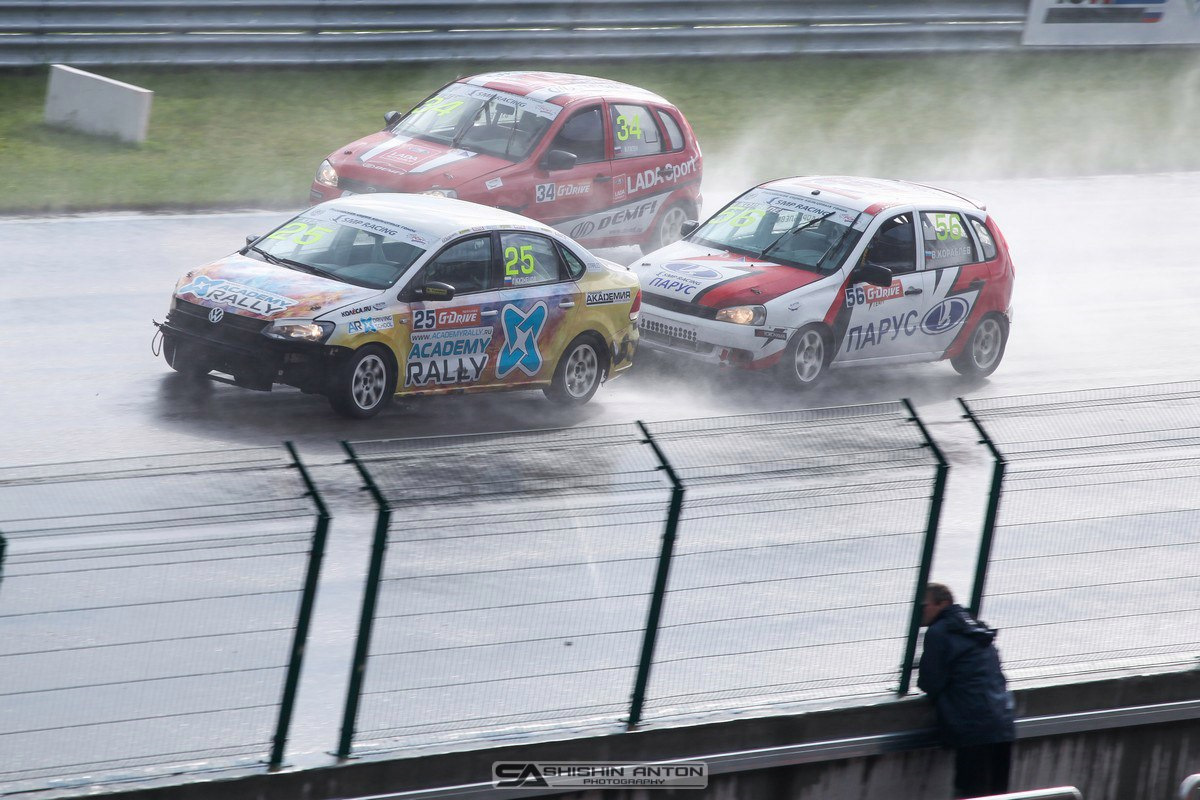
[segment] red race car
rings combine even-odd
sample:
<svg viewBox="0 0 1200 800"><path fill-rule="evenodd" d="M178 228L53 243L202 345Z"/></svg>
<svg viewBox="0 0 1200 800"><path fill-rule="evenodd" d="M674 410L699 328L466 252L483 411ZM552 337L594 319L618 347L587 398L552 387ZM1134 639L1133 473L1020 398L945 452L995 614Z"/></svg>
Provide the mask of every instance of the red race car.
<svg viewBox="0 0 1200 800"><path fill-rule="evenodd" d="M647 253L680 239L683 221L697 217L701 204L702 155L690 125L676 107L649 91L606 79L550 72L495 72L464 78L446 85L405 114L388 112L384 130L337 149L318 168L309 198L314 204L341 196L381 192L427 193L467 200L508 210L547 223L590 248L637 244Z"/></svg>

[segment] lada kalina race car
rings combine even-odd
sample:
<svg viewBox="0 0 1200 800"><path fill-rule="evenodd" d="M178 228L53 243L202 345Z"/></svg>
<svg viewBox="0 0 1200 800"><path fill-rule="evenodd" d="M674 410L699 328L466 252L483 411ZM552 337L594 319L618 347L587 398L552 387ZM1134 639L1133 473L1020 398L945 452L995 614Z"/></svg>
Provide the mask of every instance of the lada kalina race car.
<svg viewBox="0 0 1200 800"><path fill-rule="evenodd" d="M697 217L701 203L702 154L689 124L676 107L649 91L606 79L548 72L495 72L464 78L446 85L405 114L388 112L385 129L340 148L320 164L310 191L313 203L353 194L383 192L433 193L497 207L545 222L589 247L640 244L647 252L679 239L682 222Z"/></svg>
<svg viewBox="0 0 1200 800"><path fill-rule="evenodd" d="M831 366L887 364L948 359L962 375L991 375L1003 357L1012 318L1013 265L1004 238L984 207L950 192L907 182L849 177L810 177L775 180L750 189L699 227L689 221L686 238L640 260L633 266L641 280L646 308L639 318L644 346L705 361L755 369L776 368L787 382L801 389L815 384Z"/></svg>
<svg viewBox="0 0 1200 800"><path fill-rule="evenodd" d="M424 195L384 194L340 199L312 207L262 237L251 237L242 251L187 273L177 282L166 323L160 323L162 354L175 370L196 375L222 373L215 379L262 391L280 383L327 396L337 412L361 419L378 413L394 396L540 387L553 400L571 404L587 403L603 380L630 368L639 337L636 322L641 298L636 276L626 268L597 258L568 237L540 223L496 209L452 199Z"/></svg>

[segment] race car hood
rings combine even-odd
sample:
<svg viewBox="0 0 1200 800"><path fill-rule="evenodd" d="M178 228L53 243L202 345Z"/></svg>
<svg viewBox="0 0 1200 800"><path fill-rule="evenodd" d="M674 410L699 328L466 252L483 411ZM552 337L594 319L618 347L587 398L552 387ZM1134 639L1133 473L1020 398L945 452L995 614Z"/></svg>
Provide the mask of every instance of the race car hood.
<svg viewBox="0 0 1200 800"><path fill-rule="evenodd" d="M512 165L510 161L426 140L394 135L383 131L357 141L331 155L329 159L340 176L363 182L378 190L415 192L435 186L452 188Z"/></svg>
<svg viewBox="0 0 1200 800"><path fill-rule="evenodd" d="M176 284L175 297L209 307L220 307L227 312L261 319L310 318L347 304L360 302L378 295L379 290L355 286L252 259L235 254L189 272Z"/></svg>
<svg viewBox="0 0 1200 800"><path fill-rule="evenodd" d="M645 292L676 300L716 308L761 304L826 277L818 273L684 241L655 252L650 258L635 267Z"/></svg>

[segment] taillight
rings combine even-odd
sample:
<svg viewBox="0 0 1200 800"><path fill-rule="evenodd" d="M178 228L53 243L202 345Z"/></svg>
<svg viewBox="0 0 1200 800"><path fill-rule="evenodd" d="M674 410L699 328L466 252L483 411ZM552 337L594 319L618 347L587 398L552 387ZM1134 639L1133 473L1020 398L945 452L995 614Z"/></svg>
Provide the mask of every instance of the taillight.
<svg viewBox="0 0 1200 800"><path fill-rule="evenodd" d="M636 293L630 308L629 315L629 320L636 320L640 310L642 295L640 289Z"/></svg>

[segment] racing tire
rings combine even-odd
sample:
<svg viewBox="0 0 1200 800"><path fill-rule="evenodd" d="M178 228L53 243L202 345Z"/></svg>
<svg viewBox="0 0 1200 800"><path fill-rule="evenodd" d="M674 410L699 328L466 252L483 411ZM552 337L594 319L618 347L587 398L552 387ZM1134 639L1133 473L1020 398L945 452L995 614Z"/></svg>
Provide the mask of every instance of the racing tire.
<svg viewBox="0 0 1200 800"><path fill-rule="evenodd" d="M778 366L783 383L790 388L800 390L808 390L818 383L826 374L832 353L829 339L818 325L809 325L802 328L791 338Z"/></svg>
<svg viewBox="0 0 1200 800"><path fill-rule="evenodd" d="M172 369L184 376L197 379L202 378L210 371L187 345L180 342L173 336L163 336L162 351L164 359Z"/></svg>
<svg viewBox="0 0 1200 800"><path fill-rule="evenodd" d="M390 356L384 348L378 345L368 345L357 350L337 371L327 395L334 410L345 417L356 419L366 419L374 416L389 405L395 392L397 373Z"/></svg>
<svg viewBox="0 0 1200 800"><path fill-rule="evenodd" d="M647 254L680 240L682 236L682 225L688 218L688 208L684 203L676 202L666 207L658 218L651 237L641 247L643 254Z"/></svg>
<svg viewBox="0 0 1200 800"><path fill-rule="evenodd" d="M593 397L603 380L605 369L603 365L604 349L598 345L595 336L583 334L572 341L564 351L556 367L551 385L544 390L544 394L553 401L565 405L583 405Z"/></svg>
<svg viewBox="0 0 1200 800"><path fill-rule="evenodd" d="M982 318L972 332L962 352L951 360L952 365L956 371L965 376L974 377L985 377L993 373L998 367L1004 355L1009 331L1008 321L1004 316L996 313L989 313Z"/></svg>

